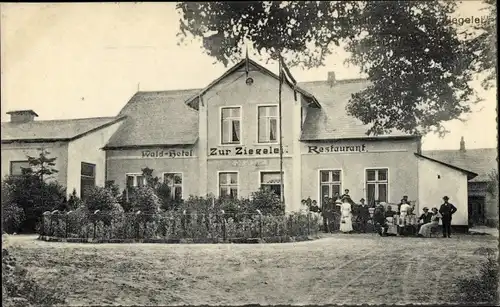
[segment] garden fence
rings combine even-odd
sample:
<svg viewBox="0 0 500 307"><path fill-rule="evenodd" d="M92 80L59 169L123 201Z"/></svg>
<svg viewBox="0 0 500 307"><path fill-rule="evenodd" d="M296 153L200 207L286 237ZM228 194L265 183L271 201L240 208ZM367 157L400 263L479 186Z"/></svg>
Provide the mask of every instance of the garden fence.
<svg viewBox="0 0 500 307"><path fill-rule="evenodd" d="M186 239L221 242L233 241L237 239L312 236L317 234L320 228L318 217L313 214L271 215L253 214L228 214L224 213L190 214L175 212L166 212L155 214L129 213L106 213L97 211L93 213L86 213L75 211L71 212L46 212L43 217L39 235L44 236L70 239L80 239L96 241L131 240L177 240Z"/></svg>

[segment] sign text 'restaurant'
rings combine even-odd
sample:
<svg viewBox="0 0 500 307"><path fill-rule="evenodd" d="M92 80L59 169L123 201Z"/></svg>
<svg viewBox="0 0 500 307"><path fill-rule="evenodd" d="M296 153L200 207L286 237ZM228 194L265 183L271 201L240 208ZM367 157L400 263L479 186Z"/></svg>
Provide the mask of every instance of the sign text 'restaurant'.
<svg viewBox="0 0 500 307"><path fill-rule="evenodd" d="M313 153L317 154L324 153L348 152L366 152L366 146L367 145L363 144L362 145L350 146L338 146L334 145L328 146L308 146L308 153Z"/></svg>

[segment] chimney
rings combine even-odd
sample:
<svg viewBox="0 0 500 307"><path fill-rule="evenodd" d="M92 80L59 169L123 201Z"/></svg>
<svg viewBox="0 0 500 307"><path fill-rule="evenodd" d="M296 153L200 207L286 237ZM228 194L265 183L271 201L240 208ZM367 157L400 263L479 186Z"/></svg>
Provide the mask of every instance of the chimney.
<svg viewBox="0 0 500 307"><path fill-rule="evenodd" d="M461 138L460 145L460 150L461 152L465 152L466 151L465 147L465 143L463 135Z"/></svg>
<svg viewBox="0 0 500 307"><path fill-rule="evenodd" d="M10 111L5 114L9 114L11 118L10 122L15 123L25 123L34 121L34 118L39 116L32 110L19 110L15 111Z"/></svg>
<svg viewBox="0 0 500 307"><path fill-rule="evenodd" d="M335 76L335 72L332 71L328 72L328 74L327 81L333 84L334 84L336 80Z"/></svg>

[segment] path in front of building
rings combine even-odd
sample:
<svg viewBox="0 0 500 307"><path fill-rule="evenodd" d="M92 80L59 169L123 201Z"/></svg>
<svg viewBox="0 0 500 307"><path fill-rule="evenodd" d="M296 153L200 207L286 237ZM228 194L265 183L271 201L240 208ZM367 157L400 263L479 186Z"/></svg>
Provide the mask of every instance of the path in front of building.
<svg viewBox="0 0 500 307"><path fill-rule="evenodd" d="M328 234L316 241L279 244L90 244L62 243L38 241L35 236L10 236L9 243L17 247L11 250L20 264L27 268L35 280L58 289L67 299L69 305L140 305L263 304L405 304L437 304L456 302L456 296L460 291L457 283L462 277L474 275L484 259L475 253L477 249L487 247L495 248L497 241L491 236L456 234L451 239L429 238L380 237L376 234Z"/></svg>
<svg viewBox="0 0 500 307"><path fill-rule="evenodd" d="M496 228L489 227L485 226L476 226L469 229L470 234L471 233L481 233L488 234L494 236L498 238L499 236L499 230Z"/></svg>

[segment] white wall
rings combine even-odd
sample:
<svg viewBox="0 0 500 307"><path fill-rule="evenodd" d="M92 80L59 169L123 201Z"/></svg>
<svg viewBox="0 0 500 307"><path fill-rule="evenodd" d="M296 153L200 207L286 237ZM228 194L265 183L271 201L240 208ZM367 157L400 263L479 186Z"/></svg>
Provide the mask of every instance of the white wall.
<svg viewBox="0 0 500 307"><path fill-rule="evenodd" d="M53 142L49 143L22 143L2 144L1 149L1 172L2 180L6 176L10 174L10 161L27 161L27 156L38 157L40 153L39 148L45 148L49 153L48 157L52 158L56 158L55 164L56 164L54 168L59 172L47 180L52 179L58 181L60 184L65 185L67 176L67 150L68 146L66 142Z"/></svg>
<svg viewBox="0 0 500 307"><path fill-rule="evenodd" d="M100 148L105 146L111 136L115 133L122 123L123 121L118 122L88 134L82 137L72 141L68 145L68 163L67 190L68 194L72 193L73 189L75 189L78 196L80 196L80 182L81 162L91 163L96 165L96 186L104 186L105 182L106 160L106 152Z"/></svg>
<svg viewBox="0 0 500 307"><path fill-rule="evenodd" d="M435 207L439 208L443 202L442 197L446 195L450 198L449 202L453 204L458 210L453 216L452 225L468 226L468 220L467 185L467 174L453 169L441 164L422 158L418 158L419 196L419 208L417 208L419 213L424 206L431 208Z"/></svg>

